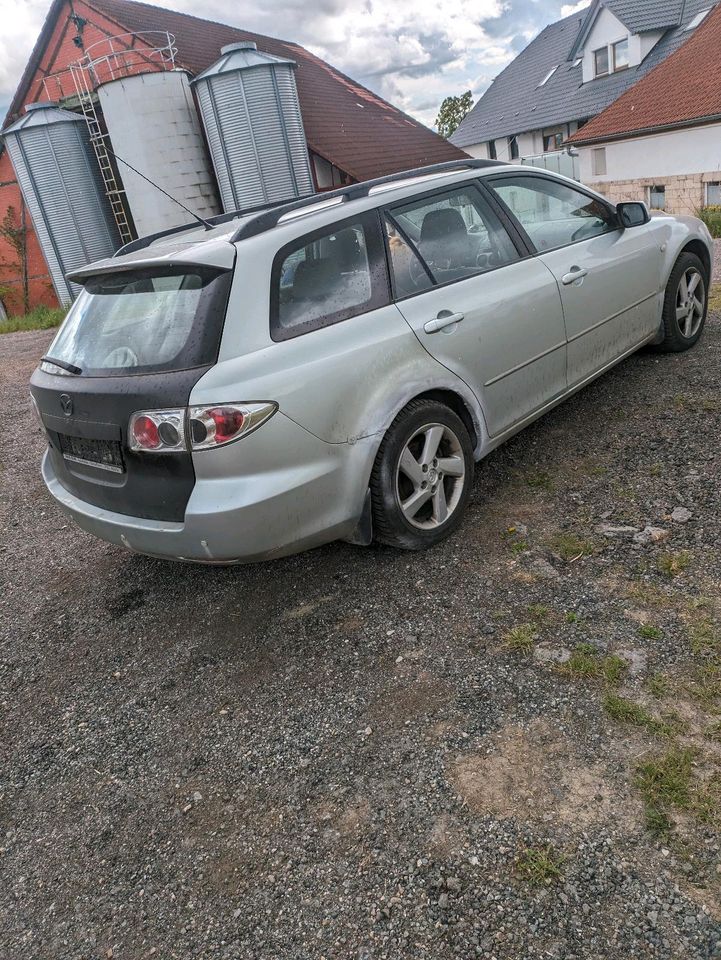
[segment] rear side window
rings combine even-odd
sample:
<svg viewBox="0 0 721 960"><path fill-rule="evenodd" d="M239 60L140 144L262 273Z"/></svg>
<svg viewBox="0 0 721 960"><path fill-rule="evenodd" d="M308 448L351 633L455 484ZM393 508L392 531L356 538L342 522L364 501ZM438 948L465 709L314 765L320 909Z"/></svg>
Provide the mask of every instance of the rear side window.
<svg viewBox="0 0 721 960"><path fill-rule="evenodd" d="M48 356L76 365L85 376L118 376L184 369L214 363L217 357L230 288L231 274L201 267L187 267L182 270L162 267L140 271L127 271L89 278L48 351Z"/></svg>
<svg viewBox="0 0 721 960"><path fill-rule="evenodd" d="M538 251L545 251L588 239L611 231L617 228L612 212L600 201L562 183L546 178L530 176L520 176L486 181L518 220Z"/></svg>
<svg viewBox="0 0 721 960"><path fill-rule="evenodd" d="M380 307L389 302L388 281L378 218L374 211L367 215L324 228L286 246L276 255L272 277L271 304L271 335L274 340L288 339Z"/></svg>
<svg viewBox="0 0 721 960"><path fill-rule="evenodd" d="M463 279L510 263L518 259L517 250L499 219L475 187L466 187L433 195L406 205L393 207L386 213L390 255L394 273L396 296L400 298L425 289L430 282L437 284ZM421 269L421 260L426 269Z"/></svg>

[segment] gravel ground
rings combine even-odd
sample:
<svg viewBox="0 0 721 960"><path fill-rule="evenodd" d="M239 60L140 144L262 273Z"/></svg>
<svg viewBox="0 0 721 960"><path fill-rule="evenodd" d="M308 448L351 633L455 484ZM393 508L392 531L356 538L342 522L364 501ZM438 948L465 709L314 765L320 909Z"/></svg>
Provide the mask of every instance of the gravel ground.
<svg viewBox="0 0 721 960"><path fill-rule="evenodd" d="M82 534L53 506L37 475L43 440L30 419L27 380L51 333L3 335L0 644L1 763L0 770L0 955L9 960L228 958L255 960L510 958L707 960L721 955L721 787L719 622L721 323L715 318L698 348L685 355L638 354L509 443L481 465L465 525L450 541L423 556L338 544L273 564L220 569L175 565L125 553Z"/></svg>

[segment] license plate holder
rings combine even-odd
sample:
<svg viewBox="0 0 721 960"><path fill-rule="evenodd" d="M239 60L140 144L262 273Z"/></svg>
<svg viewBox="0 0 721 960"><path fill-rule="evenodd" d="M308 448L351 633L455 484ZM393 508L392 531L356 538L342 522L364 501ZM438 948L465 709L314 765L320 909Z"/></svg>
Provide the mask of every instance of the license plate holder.
<svg viewBox="0 0 721 960"><path fill-rule="evenodd" d="M59 433L60 450L64 459L70 462L94 467L118 474L125 473L125 466L120 442L102 439L88 439Z"/></svg>

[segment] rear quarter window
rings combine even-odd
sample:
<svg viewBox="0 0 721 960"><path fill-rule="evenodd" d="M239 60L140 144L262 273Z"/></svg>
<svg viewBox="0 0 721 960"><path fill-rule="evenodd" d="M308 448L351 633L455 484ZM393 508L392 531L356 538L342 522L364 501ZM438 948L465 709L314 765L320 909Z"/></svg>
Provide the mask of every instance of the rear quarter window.
<svg viewBox="0 0 721 960"><path fill-rule="evenodd" d="M289 339L375 309L389 303L389 288L386 264L377 211L372 212L313 232L284 246L275 257L271 280L271 337L277 341Z"/></svg>

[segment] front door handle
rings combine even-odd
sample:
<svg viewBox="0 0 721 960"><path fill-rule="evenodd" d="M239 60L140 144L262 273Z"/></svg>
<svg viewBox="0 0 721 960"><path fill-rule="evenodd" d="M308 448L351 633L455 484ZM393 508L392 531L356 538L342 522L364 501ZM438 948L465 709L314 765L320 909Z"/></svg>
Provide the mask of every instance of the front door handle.
<svg viewBox="0 0 721 960"><path fill-rule="evenodd" d="M564 285L569 285L576 281L583 278L588 275L588 270L576 266L572 266L567 274L562 276L561 281Z"/></svg>
<svg viewBox="0 0 721 960"><path fill-rule="evenodd" d="M464 319L464 315L462 312L456 313L451 313L448 311L441 311L434 319L427 321L424 325L424 330L428 335L439 331L446 327L456 324Z"/></svg>

